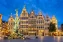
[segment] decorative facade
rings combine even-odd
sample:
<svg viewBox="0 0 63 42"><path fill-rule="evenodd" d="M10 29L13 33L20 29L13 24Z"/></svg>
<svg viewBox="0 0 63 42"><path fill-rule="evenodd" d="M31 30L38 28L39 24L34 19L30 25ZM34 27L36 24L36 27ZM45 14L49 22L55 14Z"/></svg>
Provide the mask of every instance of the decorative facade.
<svg viewBox="0 0 63 42"><path fill-rule="evenodd" d="M29 15L29 28L36 28L36 17L34 12L33 9Z"/></svg>
<svg viewBox="0 0 63 42"><path fill-rule="evenodd" d="M12 30L14 26L14 18L12 16L12 12L11 15L8 21L8 29Z"/></svg>
<svg viewBox="0 0 63 42"><path fill-rule="evenodd" d="M2 23L2 15L0 13L0 26Z"/></svg>
<svg viewBox="0 0 63 42"><path fill-rule="evenodd" d="M55 16L52 17L51 19L47 14L46 16L43 16L42 12L39 12L37 16L34 12L33 10L30 12L30 14L28 14L28 12L26 11L26 7L23 8L22 12L21 12L19 19L17 18L18 16L17 15L18 13L16 13L16 18L15 18L15 21L12 16L9 18L8 24L9 24L9 28L12 28L14 26L14 24L16 24L17 27L17 24L16 23L17 23L17 21L18 21L19 24L18 25L19 25L19 30L21 30L23 33L24 31L27 32L27 34L32 33L35 35L38 34L38 32L40 30L42 31L42 30L48 30L49 24L50 24L50 22L52 22L55 23L56 26L56 28L59 28L57 27L57 19L55 18ZM14 29L17 29L18 27ZM17 20L16 19L17 19ZM19 21L18 20L19 20ZM15 22L15 23L14 23Z"/></svg>
<svg viewBox="0 0 63 42"><path fill-rule="evenodd" d="M20 23L19 28L28 28L28 14L25 7L24 7L21 14L20 15L19 20L20 18L20 22L19 25Z"/></svg>
<svg viewBox="0 0 63 42"><path fill-rule="evenodd" d="M50 22L50 18L47 14L45 17L45 29L48 29L49 25L51 21Z"/></svg>
<svg viewBox="0 0 63 42"><path fill-rule="evenodd" d="M45 29L45 22L43 14L40 12L39 13L36 20L36 28L43 29Z"/></svg>

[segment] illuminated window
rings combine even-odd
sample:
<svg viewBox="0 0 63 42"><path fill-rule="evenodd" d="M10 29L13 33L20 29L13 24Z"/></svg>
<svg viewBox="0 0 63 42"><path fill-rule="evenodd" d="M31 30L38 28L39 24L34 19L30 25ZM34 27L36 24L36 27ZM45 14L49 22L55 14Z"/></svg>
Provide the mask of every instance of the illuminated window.
<svg viewBox="0 0 63 42"><path fill-rule="evenodd" d="M38 28L38 27L37 26L37 28Z"/></svg>
<svg viewBox="0 0 63 42"><path fill-rule="evenodd" d="M28 23L28 21L25 22Z"/></svg>
<svg viewBox="0 0 63 42"><path fill-rule="evenodd" d="M42 29L42 26L41 27Z"/></svg>

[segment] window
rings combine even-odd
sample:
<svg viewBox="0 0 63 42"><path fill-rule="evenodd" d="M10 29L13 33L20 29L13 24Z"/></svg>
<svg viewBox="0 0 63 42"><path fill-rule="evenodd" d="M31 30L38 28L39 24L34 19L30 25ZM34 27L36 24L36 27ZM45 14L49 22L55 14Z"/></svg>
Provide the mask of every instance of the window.
<svg viewBox="0 0 63 42"><path fill-rule="evenodd" d="M37 28L38 28L38 27L37 26Z"/></svg>
<svg viewBox="0 0 63 42"><path fill-rule="evenodd" d="M23 24L23 21L20 22Z"/></svg>
<svg viewBox="0 0 63 42"><path fill-rule="evenodd" d="M42 26L41 27L42 29Z"/></svg>
<svg viewBox="0 0 63 42"><path fill-rule="evenodd" d="M41 19L41 17L38 18Z"/></svg>
<svg viewBox="0 0 63 42"><path fill-rule="evenodd" d="M41 22L44 23L44 21Z"/></svg>
<svg viewBox="0 0 63 42"><path fill-rule="evenodd" d="M24 20L29 18L28 17L23 17L20 19Z"/></svg>
<svg viewBox="0 0 63 42"><path fill-rule="evenodd" d="M46 21L48 22L50 20L47 19Z"/></svg>
<svg viewBox="0 0 63 42"><path fill-rule="evenodd" d="M40 20L39 23L40 25Z"/></svg>
<svg viewBox="0 0 63 42"><path fill-rule="evenodd" d="M41 27L44 28L44 26Z"/></svg>
<svg viewBox="0 0 63 42"><path fill-rule="evenodd" d="M35 18L33 16L30 18Z"/></svg>
<svg viewBox="0 0 63 42"><path fill-rule="evenodd" d="M40 29L40 26L39 27Z"/></svg>
<svg viewBox="0 0 63 42"><path fill-rule="evenodd" d="M28 23L28 21L25 22Z"/></svg>
<svg viewBox="0 0 63 42"><path fill-rule="evenodd" d="M20 26L20 21L19 24Z"/></svg>
<svg viewBox="0 0 63 42"><path fill-rule="evenodd" d="M38 20L37 23L38 25Z"/></svg>
<svg viewBox="0 0 63 42"><path fill-rule="evenodd" d="M12 26L12 23L11 24Z"/></svg>

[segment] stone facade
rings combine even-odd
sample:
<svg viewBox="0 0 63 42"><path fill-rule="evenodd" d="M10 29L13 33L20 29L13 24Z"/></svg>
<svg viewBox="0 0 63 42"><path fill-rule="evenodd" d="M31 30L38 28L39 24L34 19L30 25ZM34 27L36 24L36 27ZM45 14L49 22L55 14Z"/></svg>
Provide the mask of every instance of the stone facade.
<svg viewBox="0 0 63 42"><path fill-rule="evenodd" d="M19 20L19 30L23 33L27 32L25 33L29 34L30 32L32 34L36 34L34 35L39 34L40 34L40 31L44 32L45 30L48 31L48 29L50 22L52 22L56 24L56 28L58 28L57 25L57 21L54 15L51 19L48 15L44 16L43 16L42 12L39 12L37 16L33 10L29 13L31 14L28 14L27 10L26 12L26 7L24 7L20 15ZM9 18L8 25L9 23L9 28L11 28L12 28L14 23L13 24L14 20L12 16ZM13 21L13 22L12 23L12 21ZM10 27L10 26L11 26L12 27Z"/></svg>

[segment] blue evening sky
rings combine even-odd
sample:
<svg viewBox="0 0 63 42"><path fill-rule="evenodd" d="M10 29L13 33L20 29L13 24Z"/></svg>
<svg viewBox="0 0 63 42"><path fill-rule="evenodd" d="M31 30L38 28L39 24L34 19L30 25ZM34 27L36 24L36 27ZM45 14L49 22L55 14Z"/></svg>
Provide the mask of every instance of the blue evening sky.
<svg viewBox="0 0 63 42"><path fill-rule="evenodd" d="M20 15L20 14L24 6L25 3L26 7L26 8L29 13L31 13L29 12L33 9L37 15L39 11L42 11L43 15L44 15L48 14L51 18L54 14L55 15L58 21L58 25L60 26L63 22L63 0L0 0L0 12L3 16L3 19L2 20L8 21L8 20L12 12L13 14L11 15L15 16L15 9L18 9L19 13L19 17Z"/></svg>

